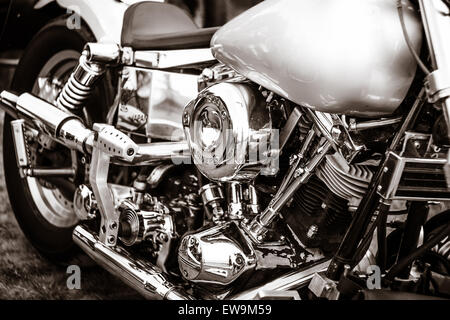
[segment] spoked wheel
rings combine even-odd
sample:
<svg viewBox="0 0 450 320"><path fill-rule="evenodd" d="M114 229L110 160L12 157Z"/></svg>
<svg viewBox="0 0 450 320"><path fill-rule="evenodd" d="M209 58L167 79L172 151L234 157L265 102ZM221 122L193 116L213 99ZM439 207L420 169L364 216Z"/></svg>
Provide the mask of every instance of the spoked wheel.
<svg viewBox="0 0 450 320"><path fill-rule="evenodd" d="M78 220L74 212L72 201L76 185L73 179L68 177L37 178L31 177L21 178L16 159L10 124L11 118L6 115L4 130L4 156L5 178L11 205L17 220L22 230L33 245L43 254L51 259L63 262L70 262L78 251L72 241L72 231ZM57 97L78 61L81 52L86 42L95 41L94 37L84 25L81 29L73 30L67 29L65 19L61 18L43 28L30 43L24 54L16 71L11 88L18 93L30 92L54 104ZM29 159L33 166L58 169L65 168L74 168L80 155L53 141L44 135L36 135L25 128L25 135L29 153ZM91 123L91 118L103 123L112 94L111 89L106 80L99 84L85 110L85 123Z"/></svg>
<svg viewBox="0 0 450 320"><path fill-rule="evenodd" d="M62 190L47 180L29 177L26 177L26 183L33 201L36 205L43 218L52 225L59 228L70 228L77 224L78 220L73 209L72 199L70 197L70 190ZM56 103L56 99L64 84L68 79L79 58L79 52L72 50L64 50L54 55L44 66L38 76L33 86L32 93L51 103ZM49 138L44 136L32 141L27 141L31 163L35 166L68 167L72 166L73 158L77 156L58 144L52 142Z"/></svg>

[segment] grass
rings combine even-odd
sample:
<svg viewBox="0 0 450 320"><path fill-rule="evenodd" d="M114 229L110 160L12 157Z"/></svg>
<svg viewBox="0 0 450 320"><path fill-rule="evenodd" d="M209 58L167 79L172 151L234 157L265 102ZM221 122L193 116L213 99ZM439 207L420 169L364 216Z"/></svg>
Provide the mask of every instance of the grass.
<svg viewBox="0 0 450 320"><path fill-rule="evenodd" d="M142 299L137 293L98 266L81 267L81 290L68 290L66 283L68 276L66 267L59 266L47 260L36 251L23 235L12 213L4 181L3 164L0 145L0 299L5 300L21 299L48 300L75 299L105 299L110 300L115 299ZM0 91L7 87L12 75L13 70L0 70ZM3 113L0 113L0 140L3 132Z"/></svg>

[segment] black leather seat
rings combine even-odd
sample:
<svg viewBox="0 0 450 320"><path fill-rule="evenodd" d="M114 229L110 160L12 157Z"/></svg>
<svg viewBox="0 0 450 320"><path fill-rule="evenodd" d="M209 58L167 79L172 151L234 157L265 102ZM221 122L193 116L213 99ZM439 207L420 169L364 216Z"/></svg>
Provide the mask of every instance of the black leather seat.
<svg viewBox="0 0 450 320"><path fill-rule="evenodd" d="M151 2L142 2L130 6L126 11L124 17L121 39L121 45L131 47L136 50L170 50L181 49L208 48L212 37L218 28L213 28L199 29L189 16L181 9L170 4Z"/></svg>

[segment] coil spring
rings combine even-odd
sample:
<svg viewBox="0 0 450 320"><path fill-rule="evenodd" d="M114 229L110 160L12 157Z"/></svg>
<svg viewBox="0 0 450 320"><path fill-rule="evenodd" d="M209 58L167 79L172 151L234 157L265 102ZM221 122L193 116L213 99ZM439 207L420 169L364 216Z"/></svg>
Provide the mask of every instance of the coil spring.
<svg viewBox="0 0 450 320"><path fill-rule="evenodd" d="M88 62L84 53L80 58L77 66L72 73L57 99L57 106L60 108L75 112L82 109L86 104L90 97L94 89L95 82L101 77L104 72L104 66L97 64Z"/></svg>
<svg viewBox="0 0 450 320"><path fill-rule="evenodd" d="M63 109L74 110L81 109L89 98L94 88L88 86L84 86L74 78L74 75L72 74L69 79L69 80L63 89L57 100L57 106Z"/></svg>

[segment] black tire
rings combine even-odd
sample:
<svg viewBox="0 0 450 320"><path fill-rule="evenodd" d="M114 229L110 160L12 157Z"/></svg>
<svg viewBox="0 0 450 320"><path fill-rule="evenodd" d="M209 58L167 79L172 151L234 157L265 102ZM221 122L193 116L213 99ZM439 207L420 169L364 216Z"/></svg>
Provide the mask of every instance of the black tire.
<svg viewBox="0 0 450 320"><path fill-rule="evenodd" d="M64 263L72 263L79 253L72 240L72 233L74 226L66 228L57 227L48 222L39 211L29 191L26 179L21 179L17 168L10 123L11 118L5 115L5 121L3 137L4 164L6 185L11 205L17 220L24 234L34 247L43 255L49 259ZM95 41L94 36L84 24L81 29L71 30L67 28L65 19L61 17L45 26L31 41L25 51L16 70L11 87L13 91L20 93L31 92L35 82L40 72L49 59L59 52L66 50L74 50L81 53L85 43ZM95 112L95 119L103 118L106 112L110 91L103 82L97 91L103 91L102 95L107 97L100 102L100 110Z"/></svg>

